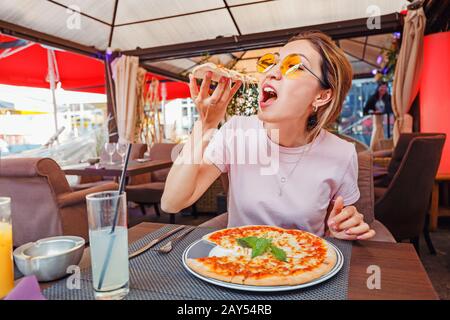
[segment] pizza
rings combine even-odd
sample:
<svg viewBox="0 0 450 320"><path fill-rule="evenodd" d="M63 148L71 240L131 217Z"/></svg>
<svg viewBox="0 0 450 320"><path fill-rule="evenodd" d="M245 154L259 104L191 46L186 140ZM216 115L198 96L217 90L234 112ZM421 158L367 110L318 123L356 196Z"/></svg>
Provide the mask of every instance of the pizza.
<svg viewBox="0 0 450 320"><path fill-rule="evenodd" d="M192 71L193 76L198 79L202 79L207 72L212 71L212 81L218 82L221 77L229 78L233 81L239 80L245 83L258 83L257 79L251 76L242 73L235 70L228 69L210 62L209 62L196 66Z"/></svg>
<svg viewBox="0 0 450 320"><path fill-rule="evenodd" d="M312 281L327 273L335 266L337 258L335 250L323 239L308 232L297 230L289 230L272 226L244 226L219 230L203 236L203 240L208 241L216 245L208 257L202 257L193 259L189 258L186 262L191 269L204 276L227 282L239 284L259 286L271 286L296 285Z"/></svg>

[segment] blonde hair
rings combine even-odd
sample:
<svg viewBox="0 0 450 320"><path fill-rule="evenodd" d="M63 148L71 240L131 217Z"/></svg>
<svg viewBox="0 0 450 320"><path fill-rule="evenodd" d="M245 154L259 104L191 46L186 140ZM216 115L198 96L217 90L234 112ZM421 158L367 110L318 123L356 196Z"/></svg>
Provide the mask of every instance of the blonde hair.
<svg viewBox="0 0 450 320"><path fill-rule="evenodd" d="M308 129L308 136L313 139L317 136L321 129L325 128L334 122L341 112L344 100L351 87L353 74L352 68L344 53L329 36L319 31L305 31L291 38L288 42L300 40L308 40L322 57L321 68L322 78L327 87L322 86L323 89L332 89L332 97L328 103L318 108L316 115L310 115L310 117L316 116L317 120L316 124Z"/></svg>

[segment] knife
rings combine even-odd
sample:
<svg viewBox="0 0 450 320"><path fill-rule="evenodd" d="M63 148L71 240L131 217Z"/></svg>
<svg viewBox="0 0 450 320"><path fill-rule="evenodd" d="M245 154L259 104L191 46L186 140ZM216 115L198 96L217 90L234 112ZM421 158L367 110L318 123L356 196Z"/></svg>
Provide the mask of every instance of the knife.
<svg viewBox="0 0 450 320"><path fill-rule="evenodd" d="M153 240L146 245L137 250L129 255L129 259L131 259L141 254L154 246L168 237L177 232L185 228L187 226L180 226L170 231L169 231L156 239Z"/></svg>

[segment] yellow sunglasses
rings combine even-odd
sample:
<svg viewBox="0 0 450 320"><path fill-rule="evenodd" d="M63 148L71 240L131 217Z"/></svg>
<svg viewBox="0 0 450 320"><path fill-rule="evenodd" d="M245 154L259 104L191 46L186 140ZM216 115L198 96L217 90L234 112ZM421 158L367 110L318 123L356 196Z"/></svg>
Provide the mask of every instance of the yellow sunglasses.
<svg viewBox="0 0 450 320"><path fill-rule="evenodd" d="M283 76L289 79L297 79L301 74L301 72L305 70L312 74L322 85L325 89L326 88L330 87L321 79L310 69L302 63L302 58L300 54L290 54L283 59L280 66L280 70ZM279 60L279 53L268 53L259 58L257 62L257 71L260 73L266 73L276 65L278 64Z"/></svg>

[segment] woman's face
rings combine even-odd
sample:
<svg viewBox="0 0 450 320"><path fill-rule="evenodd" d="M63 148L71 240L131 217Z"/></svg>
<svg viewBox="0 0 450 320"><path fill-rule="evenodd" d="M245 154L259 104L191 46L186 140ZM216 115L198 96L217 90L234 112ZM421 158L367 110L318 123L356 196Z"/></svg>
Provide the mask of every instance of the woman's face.
<svg viewBox="0 0 450 320"><path fill-rule="evenodd" d="M379 96L380 95L382 96L387 93L387 86L383 84L384 85L380 85L378 89Z"/></svg>
<svg viewBox="0 0 450 320"><path fill-rule="evenodd" d="M258 117L263 121L271 123L279 123L287 120L300 119L307 119L312 110L312 104L317 97L321 95L322 90L319 80L315 78L312 74L305 70L301 72L300 76L295 79L288 79L281 74L279 63L264 74L260 82L259 107ZM279 52L279 62L283 61L284 58L290 54L300 54L302 58L302 63L305 65L320 78L323 79L321 71L321 57L308 40L297 40L286 44ZM275 90L275 93L270 93L266 91Z"/></svg>

